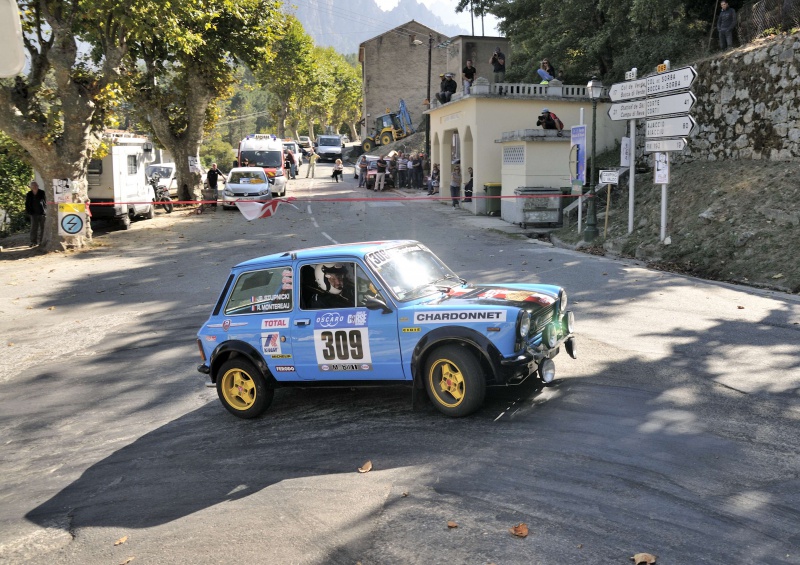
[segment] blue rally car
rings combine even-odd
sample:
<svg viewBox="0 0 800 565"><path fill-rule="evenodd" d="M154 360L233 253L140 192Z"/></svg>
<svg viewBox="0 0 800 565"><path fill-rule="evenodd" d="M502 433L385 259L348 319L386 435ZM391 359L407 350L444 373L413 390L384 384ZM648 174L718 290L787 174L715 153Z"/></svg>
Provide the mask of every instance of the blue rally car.
<svg viewBox="0 0 800 565"><path fill-rule="evenodd" d="M554 358L563 346L570 356L576 358L573 312L567 310L567 292L558 286L533 284L472 285L461 279L422 243L407 240L359 243L307 249L271 255L247 261L234 267L207 322L200 329L197 340L203 362L197 370L209 375L225 408L237 417L252 418L262 414L270 404L277 386L348 386L407 383L426 390L433 404L445 415L458 417L470 414L482 406L487 386L517 385L532 376L548 384L555 376Z"/></svg>

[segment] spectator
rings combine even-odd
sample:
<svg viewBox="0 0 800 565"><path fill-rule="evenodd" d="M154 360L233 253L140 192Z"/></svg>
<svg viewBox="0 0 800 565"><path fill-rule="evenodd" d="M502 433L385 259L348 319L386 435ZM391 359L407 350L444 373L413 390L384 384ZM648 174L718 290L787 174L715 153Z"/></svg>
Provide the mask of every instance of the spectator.
<svg viewBox="0 0 800 565"><path fill-rule="evenodd" d="M308 178L310 173L311 178L315 178L315 165L318 159L319 159L319 155L315 152L313 148L309 149L309 153L310 152L308 160L309 161L308 166L306 178Z"/></svg>
<svg viewBox="0 0 800 565"><path fill-rule="evenodd" d="M285 150L285 163L289 173L291 179L295 179L297 171L297 163L296 158L292 150Z"/></svg>
<svg viewBox="0 0 800 565"><path fill-rule="evenodd" d="M37 181L32 181L29 186L31 190L26 194L25 205L25 211L30 217L31 222L30 243L30 247L34 247L41 244L43 239L47 203L44 191L40 190Z"/></svg>
<svg viewBox="0 0 800 565"><path fill-rule="evenodd" d="M440 169L438 164L434 164L428 181L428 196L439 192L440 174Z"/></svg>
<svg viewBox="0 0 800 565"><path fill-rule="evenodd" d="M440 103L444 104L450 101L452 96L457 91L457 84L453 78L453 73L446 73L444 79L441 84L441 88L440 92L436 94L437 99Z"/></svg>
<svg viewBox="0 0 800 565"><path fill-rule="evenodd" d="M456 208L461 208L459 203L461 186L462 177L460 168L460 164L456 163L453 167L451 176L450 189L453 207Z"/></svg>
<svg viewBox="0 0 800 565"><path fill-rule="evenodd" d="M341 159L336 159L331 177L333 179L338 183L343 174L343 163Z"/></svg>
<svg viewBox="0 0 800 565"><path fill-rule="evenodd" d="M392 157L388 163L388 173L392 183L393 187L398 188L398 181L397 177L398 171L397 161L398 157L398 153L395 153Z"/></svg>
<svg viewBox="0 0 800 565"><path fill-rule="evenodd" d="M423 160L421 154L414 154L412 161L411 176L412 174L412 184L413 188L418 189L422 189L422 174Z"/></svg>
<svg viewBox="0 0 800 565"><path fill-rule="evenodd" d="M720 4L721 10L717 21L717 25L719 36L720 48L723 50L733 47L733 31L737 24L737 19L735 10L731 8L726 0L721 0Z"/></svg>
<svg viewBox="0 0 800 565"><path fill-rule="evenodd" d="M550 63L547 58L541 61L540 68L536 71L541 78L541 84L550 84L548 83L556 78L557 74L556 70Z"/></svg>
<svg viewBox="0 0 800 565"><path fill-rule="evenodd" d="M557 135L562 137L563 124L559 118L547 108L543 108L541 114L537 120L537 126L540 126L544 129L548 129L557 130Z"/></svg>
<svg viewBox="0 0 800 565"><path fill-rule="evenodd" d="M375 191L384 191L386 168L387 170L387 162L382 154L377 161L377 170L375 184Z"/></svg>
<svg viewBox="0 0 800 565"><path fill-rule="evenodd" d="M405 188L408 184L408 160L404 154L400 153L398 159L397 163L398 171L398 176L399 182L398 187Z"/></svg>
<svg viewBox="0 0 800 565"><path fill-rule="evenodd" d="M464 190L464 196L465 194L464 202L472 202L473 186L473 168L468 166L468 175L469 179L465 185Z"/></svg>
<svg viewBox="0 0 800 565"><path fill-rule="evenodd" d="M475 67L473 67L472 60L466 60L466 65L462 71L463 85L463 94L467 95L469 93L477 72Z"/></svg>
<svg viewBox="0 0 800 565"><path fill-rule="evenodd" d="M490 63L493 67L494 79L494 84L503 83L505 80L505 56L501 51L499 46L497 46L490 59ZM498 90L498 95L503 95L503 90L501 86Z"/></svg>
<svg viewBox="0 0 800 565"><path fill-rule="evenodd" d="M366 186L366 182L368 165L368 161L366 155L359 161L359 174L360 172L359 181L359 187L363 187Z"/></svg>

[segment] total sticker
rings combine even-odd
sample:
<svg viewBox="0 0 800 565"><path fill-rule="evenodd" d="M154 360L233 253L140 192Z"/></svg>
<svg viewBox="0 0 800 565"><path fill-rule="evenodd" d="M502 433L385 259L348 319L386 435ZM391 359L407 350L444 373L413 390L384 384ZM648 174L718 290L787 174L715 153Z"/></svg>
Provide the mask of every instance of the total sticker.
<svg viewBox="0 0 800 565"><path fill-rule="evenodd" d="M289 318L265 318L261 320L261 330L270 329L289 329Z"/></svg>

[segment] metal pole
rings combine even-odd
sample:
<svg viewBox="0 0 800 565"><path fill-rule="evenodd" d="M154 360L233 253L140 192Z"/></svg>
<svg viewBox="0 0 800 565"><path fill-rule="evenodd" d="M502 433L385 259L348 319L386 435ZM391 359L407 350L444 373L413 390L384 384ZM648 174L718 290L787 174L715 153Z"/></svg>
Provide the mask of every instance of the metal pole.
<svg viewBox="0 0 800 565"><path fill-rule="evenodd" d="M433 162L430 153L431 149L430 144L430 116L429 112L432 106L431 99L431 74L432 52L433 39L432 34L429 34L428 66L427 83L427 89L428 111L425 115L425 151L426 157L429 161L432 167Z"/></svg>
<svg viewBox="0 0 800 565"><path fill-rule="evenodd" d="M582 221L582 217L583 195L584 188L582 185L580 189L580 194L578 200L578 208L577 229L578 233L581 233ZM584 125L584 109L582 106L580 109L580 118L579 125ZM585 169L584 174L585 176Z"/></svg>
<svg viewBox="0 0 800 565"><path fill-rule="evenodd" d="M661 198L661 217L660 240L663 244L666 238L667 207L667 184L661 184L662 191Z"/></svg>
<svg viewBox="0 0 800 565"><path fill-rule="evenodd" d="M596 117L597 99L593 97L592 102L593 117L592 126L592 147L590 173L589 192L589 197L587 209L587 213L586 228L584 232L584 241L591 242L600 234L597 227L597 221L595 195L594 187L595 183L595 167L596 145Z"/></svg>
<svg viewBox="0 0 800 565"><path fill-rule="evenodd" d="M635 163L635 149L636 145L635 141L636 119L629 120L630 128L629 136L631 141L631 150L629 176L629 198L628 221L628 234L631 234L633 230L634 212L634 201L635 191L634 187Z"/></svg>

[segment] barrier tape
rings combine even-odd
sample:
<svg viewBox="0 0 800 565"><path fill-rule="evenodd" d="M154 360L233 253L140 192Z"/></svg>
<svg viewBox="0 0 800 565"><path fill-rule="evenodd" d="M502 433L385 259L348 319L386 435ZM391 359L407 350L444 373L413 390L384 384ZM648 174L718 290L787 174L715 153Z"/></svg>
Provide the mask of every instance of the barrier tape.
<svg viewBox="0 0 800 565"><path fill-rule="evenodd" d="M567 194L555 193L497 196L487 196L473 195L468 197L462 193L455 196L443 195L438 191L439 196L405 196L383 197L379 201L405 201L422 200L426 201L447 200L458 198L462 200L468 198L475 200L516 199L561 198L593 198L597 196L591 193L581 194ZM222 204L222 200L198 200L162 202L149 200L147 201L94 202L88 201L82 203L92 207L101 206L133 205L152 204L158 206L167 204L192 206ZM293 202L367 202L374 201L377 199L364 197L352 198L328 198L306 197L291 197ZM225 201L226 204L234 204L238 202L258 202L265 203L271 200L258 200L243 199L234 201L230 200ZM282 197L272 198L280 201ZM56 202L48 202L48 204L59 204Z"/></svg>

